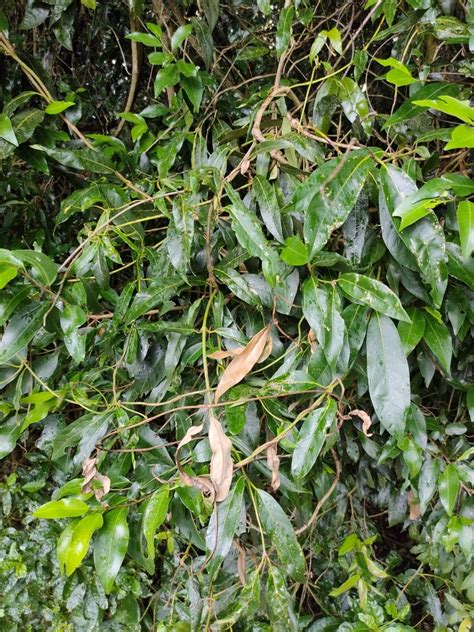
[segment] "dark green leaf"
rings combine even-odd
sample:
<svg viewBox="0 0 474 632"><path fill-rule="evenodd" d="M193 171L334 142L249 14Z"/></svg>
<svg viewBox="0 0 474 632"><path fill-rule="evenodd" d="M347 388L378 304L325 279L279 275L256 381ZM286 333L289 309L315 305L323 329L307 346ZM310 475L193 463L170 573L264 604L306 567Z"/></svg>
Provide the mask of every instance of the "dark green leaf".
<svg viewBox="0 0 474 632"><path fill-rule="evenodd" d="M410 322L410 318L402 306L399 298L385 285L381 282L361 274L351 273L341 274L338 280L339 285L344 293L355 302L361 304L365 305L387 316L401 320L406 322Z"/></svg>
<svg viewBox="0 0 474 632"><path fill-rule="evenodd" d="M275 548L278 556L283 566L284 572L298 582L303 582L305 577L306 565L302 550L298 542L292 525L289 519L277 501L270 494L259 488L257 491L260 517L263 527L272 544Z"/></svg>
<svg viewBox="0 0 474 632"><path fill-rule="evenodd" d="M304 421L299 433L299 437L294 450L291 463L291 470L294 477L299 478L303 478L309 473L317 459L326 440L328 430L332 425L336 417L337 407L335 401L330 398L325 406L309 413Z"/></svg>
<svg viewBox="0 0 474 632"><path fill-rule="evenodd" d="M398 435L404 432L407 412L410 402L410 382L408 365L396 327L389 318L375 314L370 319L367 335L367 370L369 391L373 406L381 423L389 433Z"/></svg>

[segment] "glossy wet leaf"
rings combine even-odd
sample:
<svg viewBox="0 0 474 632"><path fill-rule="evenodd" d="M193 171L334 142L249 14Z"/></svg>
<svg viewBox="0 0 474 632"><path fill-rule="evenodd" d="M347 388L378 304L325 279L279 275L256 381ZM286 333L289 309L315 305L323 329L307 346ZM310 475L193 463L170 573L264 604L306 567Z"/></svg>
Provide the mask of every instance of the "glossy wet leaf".
<svg viewBox="0 0 474 632"><path fill-rule="evenodd" d="M407 248L414 256L422 278L430 287L430 293L435 307L440 307L447 285L447 266L446 243L444 233L436 217L431 215L424 217L414 224L400 231L397 221L393 216L393 212L402 201L417 190L416 185L406 173L395 167L388 165L381 170L380 176L384 198L389 212L392 216L392 221L401 239Z"/></svg>
<svg viewBox="0 0 474 632"><path fill-rule="evenodd" d="M155 559L155 535L157 530L165 520L168 509L169 499L169 488L165 486L154 492L147 502L145 508L143 515L142 524L143 535L146 543L147 558L152 561Z"/></svg>
<svg viewBox="0 0 474 632"><path fill-rule="evenodd" d="M465 259L468 259L472 254L474 250L474 203L466 200L459 203L457 210L457 216L462 254Z"/></svg>
<svg viewBox="0 0 474 632"><path fill-rule="evenodd" d="M372 161L365 150L355 150L346 156L333 159L315 170L307 180L297 188L293 198L294 209L305 214L304 237L311 258L324 247L332 232L344 223L354 206L372 167Z"/></svg>
<svg viewBox="0 0 474 632"><path fill-rule="evenodd" d="M369 323L367 334L367 372L370 397L376 413L383 427L391 434L397 435L402 433L405 427L407 410L410 404L410 382L408 365L396 327L390 319L385 316L374 314Z"/></svg>
<svg viewBox="0 0 474 632"><path fill-rule="evenodd" d="M83 516L89 509L89 506L82 500L74 498L65 498L55 501L51 501L41 506L33 512L33 516L37 518L50 519L56 519Z"/></svg>
<svg viewBox="0 0 474 632"><path fill-rule="evenodd" d="M4 330L2 339L0 341L0 363L5 363L15 357L31 340L43 324L43 319L49 308L49 303L32 303L21 310L11 319Z"/></svg>
<svg viewBox="0 0 474 632"><path fill-rule="evenodd" d="M298 542L292 525L289 519L277 501L269 494L261 489L257 490L259 512L261 521L268 539L275 548L285 574L290 576L296 581L302 583L304 579L306 568L305 560L300 546Z"/></svg>
<svg viewBox="0 0 474 632"><path fill-rule="evenodd" d="M427 313L425 316L426 323L423 338L432 353L439 362L444 371L448 374L450 373L451 361L453 352L451 335L446 325L442 322L435 319L431 314Z"/></svg>
<svg viewBox="0 0 474 632"><path fill-rule="evenodd" d="M227 498L216 506L210 519L206 534L206 545L208 552L212 555L208 569L211 576L215 573L227 555L231 548L233 539L236 533L241 517L243 502L245 483L243 478L239 478Z"/></svg>
<svg viewBox="0 0 474 632"><path fill-rule="evenodd" d="M439 478L438 485L440 499L442 504L448 515L452 515L455 507L460 485L459 475L456 466L453 464L449 464L442 473Z"/></svg>
<svg viewBox="0 0 474 632"><path fill-rule="evenodd" d="M339 286L346 295L355 302L365 305L387 316L408 322L411 320L402 305L399 299L386 285L379 281L363 275L355 273L345 273L340 276L338 280Z"/></svg>
<svg viewBox="0 0 474 632"><path fill-rule="evenodd" d="M122 565L128 547L129 537L129 530L127 522L128 509L125 507L113 509L105 514L104 523L97 536L94 546L94 563L96 572L107 595L112 591L115 579Z"/></svg>
<svg viewBox="0 0 474 632"><path fill-rule="evenodd" d="M326 405L311 412L308 415L304 420L299 433L299 437L294 450L291 462L291 471L293 476L297 478L303 478L309 473L316 461L323 447L327 437L327 433L336 418L337 406L334 400L330 399Z"/></svg>
<svg viewBox="0 0 474 632"><path fill-rule="evenodd" d="M309 277L303 287L303 314L315 334L324 351L325 356L330 366L335 367L344 343L345 325L340 312L340 298L335 286L319 285L314 277Z"/></svg>
<svg viewBox="0 0 474 632"><path fill-rule="evenodd" d="M87 554L92 536L96 530L101 528L103 524L103 516L99 513L88 514L78 522L71 534L66 553L64 557L66 574L69 577L80 565L82 561Z"/></svg>
<svg viewBox="0 0 474 632"><path fill-rule="evenodd" d="M397 328L400 337L400 341L404 351L407 356L412 352L421 340L425 331L425 318L424 314L421 310L414 308L409 308L406 310L411 322L400 321Z"/></svg>

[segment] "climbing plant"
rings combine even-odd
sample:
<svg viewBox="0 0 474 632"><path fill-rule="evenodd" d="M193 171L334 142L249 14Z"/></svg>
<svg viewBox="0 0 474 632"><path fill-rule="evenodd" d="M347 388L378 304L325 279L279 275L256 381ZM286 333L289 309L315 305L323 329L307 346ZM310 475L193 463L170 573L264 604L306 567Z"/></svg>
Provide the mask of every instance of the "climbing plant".
<svg viewBox="0 0 474 632"><path fill-rule="evenodd" d="M474 617L474 510L473 433L474 213L471 153L474 143L474 108L470 105L474 14L468 3L452 0L370 0L363 2L208 0L197 1L20 0L0 10L0 221L0 458L0 592L0 629L11 631L177 630L470 631Z"/></svg>

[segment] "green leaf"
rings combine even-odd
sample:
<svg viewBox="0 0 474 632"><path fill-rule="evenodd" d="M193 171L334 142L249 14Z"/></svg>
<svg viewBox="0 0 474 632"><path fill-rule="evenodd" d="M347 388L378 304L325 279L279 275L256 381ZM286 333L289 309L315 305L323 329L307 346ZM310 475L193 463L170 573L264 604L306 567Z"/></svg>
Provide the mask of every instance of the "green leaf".
<svg viewBox="0 0 474 632"><path fill-rule="evenodd" d="M268 608L271 627L275 632L298 632L299 628L298 621L295 611L294 600L286 585L285 579L279 568L270 565L266 587L267 604Z"/></svg>
<svg viewBox="0 0 474 632"><path fill-rule="evenodd" d="M420 114L420 107L415 105L415 101L426 99L433 99L442 94L448 94L452 96L459 94L461 88L458 84L454 83L449 84L445 83L428 83L416 91L410 98L406 99L393 115L388 117L384 124L383 129L385 129L396 124L410 120Z"/></svg>
<svg viewBox="0 0 474 632"><path fill-rule="evenodd" d="M316 169L306 181L297 188L293 197L294 211L299 212L305 217L304 230L304 239L307 245L311 259L328 241L332 232L344 223L355 204L373 165L373 160L366 150L356 150L344 156L333 159Z"/></svg>
<svg viewBox="0 0 474 632"><path fill-rule="evenodd" d="M80 520L72 520L65 528L61 533L58 539L56 548L56 552L60 570L62 574L66 572L66 557L71 545L71 541L73 533L79 521Z"/></svg>
<svg viewBox="0 0 474 632"><path fill-rule="evenodd" d="M210 519L206 534L206 545L208 553L211 557L207 569L210 577L214 576L222 562L230 551L233 539L241 519L243 504L243 497L245 486L245 480L241 477L234 486L225 500L217 504Z"/></svg>
<svg viewBox="0 0 474 632"><path fill-rule="evenodd" d="M87 317L82 308L76 305L66 305L60 315L60 323L64 336L64 342L67 349L73 359L78 363L83 361L85 356L86 350L85 345L86 341L86 337L78 332L78 328L86 322Z"/></svg>
<svg viewBox="0 0 474 632"><path fill-rule="evenodd" d="M2 138L14 146L18 148L18 141L13 128L10 118L4 113L0 113L0 138Z"/></svg>
<svg viewBox="0 0 474 632"><path fill-rule="evenodd" d="M168 509L169 499L169 488L163 485L159 490L155 491L147 502L144 511L142 523L142 529L146 544L147 557L149 561L153 561L155 557L155 543L154 539L157 530L165 520Z"/></svg>
<svg viewBox="0 0 474 632"><path fill-rule="evenodd" d="M58 519L82 516L89 510L89 506L82 500L74 498L64 498L60 500L51 501L44 504L33 512L33 516L37 518L50 519Z"/></svg>
<svg viewBox="0 0 474 632"><path fill-rule="evenodd" d="M474 123L474 108L470 106L468 100L462 101L454 97L447 95L441 95L436 99L425 99L413 101L414 105L434 109L457 118L468 124L473 125Z"/></svg>
<svg viewBox="0 0 474 632"><path fill-rule="evenodd" d="M81 0L81 4L85 7L89 9L94 10L96 7L96 0Z"/></svg>
<svg viewBox="0 0 474 632"><path fill-rule="evenodd" d="M210 31L212 32L218 20L219 16L219 10L220 0L202 0L201 4L209 26Z"/></svg>
<svg viewBox="0 0 474 632"><path fill-rule="evenodd" d="M474 251L474 202L465 200L459 203L457 209L457 216L461 248L463 256L466 260L471 257Z"/></svg>
<svg viewBox="0 0 474 632"><path fill-rule="evenodd" d="M52 101L45 109L45 113L53 115L58 114L75 105L75 102L65 101Z"/></svg>
<svg viewBox="0 0 474 632"><path fill-rule="evenodd" d="M274 188L267 179L260 176L256 176L253 181L254 190L255 196L259 206L261 215L266 228L275 239L281 243L285 241L282 228L282 219L279 202Z"/></svg>
<svg viewBox="0 0 474 632"><path fill-rule="evenodd" d="M56 149L45 147L41 145L31 145L32 148L43 152L64 166L85 171L89 171L93 173L106 174L110 174L114 172L114 166L110 158L101 152L90 149L79 149L75 150L61 149Z"/></svg>
<svg viewBox="0 0 474 632"><path fill-rule="evenodd" d="M11 254L14 256L24 264L32 265L34 276L47 286L50 286L56 279L59 266L44 254L33 250L14 250Z"/></svg>
<svg viewBox="0 0 474 632"><path fill-rule="evenodd" d="M293 5L286 7L281 10L276 32L275 47L277 55L279 58L286 52L290 44L292 32L292 27L294 12L294 8Z"/></svg>
<svg viewBox="0 0 474 632"><path fill-rule="evenodd" d="M65 570L68 577L77 569L88 552L90 541L94 532L102 527L103 523L103 516L99 513L93 513L86 516L79 521L72 532L65 556Z"/></svg>
<svg viewBox="0 0 474 632"><path fill-rule="evenodd" d="M433 497L437 489L438 478L439 474L439 462L434 459L433 460L429 454L425 458L425 460L422 466L418 483L418 497L419 497L421 513L424 514L430 501Z"/></svg>
<svg viewBox="0 0 474 632"><path fill-rule="evenodd" d="M127 35L126 34L126 38L137 42L149 47L161 47L161 38L154 35L148 33L134 32Z"/></svg>
<svg viewBox="0 0 474 632"><path fill-rule="evenodd" d="M232 226L238 241L242 247L246 249L251 256L255 256L261 259L263 263L262 270L265 277L270 284L274 286L277 282L281 267L278 255L276 251L269 243L264 234L261 226L254 213L248 208L244 204L236 192L230 186L226 186L226 192L231 201L231 206L227 207L232 218Z"/></svg>
<svg viewBox="0 0 474 632"><path fill-rule="evenodd" d="M449 142L445 145L444 149L447 150L462 148L474 148L474 127L466 125L458 125L452 130L451 135Z"/></svg>
<svg viewBox="0 0 474 632"><path fill-rule="evenodd" d="M420 273L423 279L431 288L430 292L435 307L440 307L447 285L447 258L444 232L434 214L423 218L416 223L406 228L401 233L397 218L393 217L394 210L401 204L404 199L417 191L416 183L403 171L392 165L385 165L380 173L383 196L394 227L406 247L414 256Z"/></svg>
<svg viewBox="0 0 474 632"><path fill-rule="evenodd" d="M450 332L445 324L435 319L429 312L425 314L426 324L423 338L434 356L436 357L444 371L449 375L451 371L451 363L453 347Z"/></svg>
<svg viewBox="0 0 474 632"><path fill-rule="evenodd" d="M202 80L200 76L192 77L186 77L182 76L180 80L181 85L192 105L195 113L199 112L200 107L202 99L204 92L204 88Z"/></svg>
<svg viewBox="0 0 474 632"><path fill-rule="evenodd" d="M411 321L410 323L404 322L400 322L398 325L398 332L400 337L400 341L405 354L407 356L413 351L423 337L425 329L425 319L424 314L421 310L414 308L407 308L407 313Z"/></svg>
<svg viewBox="0 0 474 632"><path fill-rule="evenodd" d="M326 440L327 432L332 425L335 419L337 411L337 406L334 400L329 399L325 406L309 413L304 421L299 433L299 437L294 450L291 463L291 469L292 475L296 478L304 478L310 471L314 465Z"/></svg>
<svg viewBox="0 0 474 632"><path fill-rule="evenodd" d="M0 289L2 289L13 279L17 276L18 272L18 268L9 264L0 263Z"/></svg>
<svg viewBox="0 0 474 632"><path fill-rule="evenodd" d="M398 297L385 285L381 282L361 274L353 273L346 273L339 276L338 283L344 293L353 301L359 304L365 305L387 316L401 320L406 322L410 322L410 318L401 303Z"/></svg>
<svg viewBox="0 0 474 632"><path fill-rule="evenodd" d="M301 240L298 236L287 237L285 245L281 253L281 257L284 262L290 265L297 266L305 265L308 261L308 253L306 245Z"/></svg>
<svg viewBox="0 0 474 632"><path fill-rule="evenodd" d="M180 47L183 42L187 39L191 33L193 28L191 24L187 24L181 26L176 30L171 38L171 50L174 50Z"/></svg>
<svg viewBox="0 0 474 632"><path fill-rule="evenodd" d="M357 585L360 579L360 574L354 574L349 577L346 581L337 588L334 589L328 594L333 597L337 597L346 592Z"/></svg>
<svg viewBox="0 0 474 632"><path fill-rule="evenodd" d="M386 80L399 87L416 83L418 80L414 78L408 68L403 63L391 57L385 60L381 59L375 59L380 65L387 67L391 67L391 70L385 76Z"/></svg>
<svg viewBox="0 0 474 632"><path fill-rule="evenodd" d="M304 582L306 569L305 559L301 548L298 542L292 525L289 519L277 501L269 494L261 489L257 489L259 512L262 525L266 533L276 550L278 556L283 566L283 571L290 576L296 581L300 583Z"/></svg>
<svg viewBox="0 0 474 632"><path fill-rule="evenodd" d="M303 315L315 333L330 367L334 368L340 355L344 342L345 324L340 313L340 300L336 287L324 285L318 286L315 277L310 277L305 282L303 288Z"/></svg>
<svg viewBox="0 0 474 632"><path fill-rule="evenodd" d="M128 508L124 507L115 509L106 513L103 527L100 530L94 545L94 563L97 574L106 594L109 594L112 590L115 579L120 569L128 548L129 536L129 530L127 522L127 518Z"/></svg>
<svg viewBox="0 0 474 632"><path fill-rule="evenodd" d="M375 411L381 423L389 433L399 435L404 432L407 412L410 405L410 381L408 364L400 340L397 330L390 319L375 313L369 323L367 335L367 372L370 397Z"/></svg>
<svg viewBox="0 0 474 632"><path fill-rule="evenodd" d="M466 405L471 421L474 421L474 386L470 386L468 389L466 396Z"/></svg>
<svg viewBox="0 0 474 632"><path fill-rule="evenodd" d="M330 42L332 47L338 54L342 55L342 44L341 35L339 31L336 27L334 27L328 31L324 30L321 33L322 36L326 36Z"/></svg>
<svg viewBox="0 0 474 632"><path fill-rule="evenodd" d="M445 510L450 517L452 515L455 507L458 493L460 486L460 481L458 471L455 465L449 463L439 478L438 485L439 493L441 502Z"/></svg>
<svg viewBox="0 0 474 632"><path fill-rule="evenodd" d="M3 336L0 342L0 364L5 364L10 360L28 344L43 324L43 319L50 306L50 303L38 303L34 302L21 309L9 322L4 331Z"/></svg>
<svg viewBox="0 0 474 632"><path fill-rule="evenodd" d="M154 92L155 98L158 98L164 89L175 85L179 82L180 78L180 74L178 69L175 64L171 64L160 69L157 73L154 84Z"/></svg>
<svg viewBox="0 0 474 632"><path fill-rule="evenodd" d="M0 459L2 459L9 454L15 449L17 441L21 434L21 422L16 417L16 415L0 423Z"/></svg>

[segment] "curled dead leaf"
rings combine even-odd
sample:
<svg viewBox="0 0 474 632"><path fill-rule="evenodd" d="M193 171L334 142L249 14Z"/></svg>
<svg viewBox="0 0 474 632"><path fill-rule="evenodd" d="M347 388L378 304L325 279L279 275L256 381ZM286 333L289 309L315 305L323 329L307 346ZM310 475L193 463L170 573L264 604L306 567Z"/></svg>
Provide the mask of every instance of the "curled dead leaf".
<svg viewBox="0 0 474 632"><path fill-rule="evenodd" d="M225 370L216 389L215 396L215 402L217 403L221 396L231 388L243 380L251 371L254 366L259 360L266 347L270 332L271 324L267 326L255 334L240 354L231 361Z"/></svg>
<svg viewBox="0 0 474 632"><path fill-rule="evenodd" d="M246 552L243 546L242 546L237 538L234 538L233 543L234 547L238 550L237 569L238 575L242 586L246 586Z"/></svg>
<svg viewBox="0 0 474 632"><path fill-rule="evenodd" d="M417 520L421 515L421 508L416 496L414 492L410 490L407 496L409 508L409 520Z"/></svg>
<svg viewBox="0 0 474 632"><path fill-rule="evenodd" d="M81 488L81 493L88 493L93 492L98 502L100 502L103 496L109 492L111 487L111 482L109 477L101 474L97 471L96 463L97 465L97 457L93 458L88 458L84 461L82 471L84 477L84 481ZM94 489L94 481L97 481L101 486Z"/></svg>
<svg viewBox="0 0 474 632"><path fill-rule="evenodd" d="M273 491L277 491L281 483L279 470L280 460L277 454L277 447L274 443L268 447L266 451L267 459L267 464L272 473L271 488Z"/></svg>
<svg viewBox="0 0 474 632"><path fill-rule="evenodd" d="M244 159L241 164L240 167L240 171L241 175L244 175L248 170L251 164L249 159Z"/></svg>
<svg viewBox="0 0 474 632"><path fill-rule="evenodd" d="M232 480L233 468L231 453L232 443L225 433L219 421L211 414L209 428L209 443L211 448L212 454L210 465L210 478L214 486L217 501L221 501L225 499L229 492Z"/></svg>
<svg viewBox="0 0 474 632"><path fill-rule="evenodd" d="M365 436L369 437L373 435L373 433L368 433L370 426L371 428L372 422L371 418L365 411L359 410L354 410L349 413L347 417L358 416L362 421L362 430Z"/></svg>
<svg viewBox="0 0 474 632"><path fill-rule="evenodd" d="M179 473L181 479L185 485L198 488L214 503L216 493L212 481L206 477L198 476L191 476L183 469L179 460L179 452L181 448L192 441L195 436L202 432L203 428L203 424L195 426L191 426L187 431L179 443L177 447L175 460Z"/></svg>
<svg viewBox="0 0 474 632"><path fill-rule="evenodd" d="M242 352L244 348L242 347L238 347L238 348L231 350L221 350L208 354L208 358L213 359L221 360L230 357L234 357L238 355Z"/></svg>

